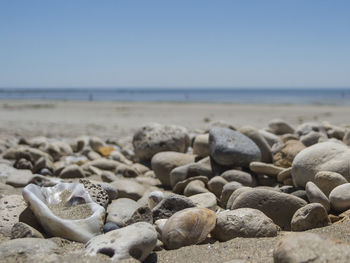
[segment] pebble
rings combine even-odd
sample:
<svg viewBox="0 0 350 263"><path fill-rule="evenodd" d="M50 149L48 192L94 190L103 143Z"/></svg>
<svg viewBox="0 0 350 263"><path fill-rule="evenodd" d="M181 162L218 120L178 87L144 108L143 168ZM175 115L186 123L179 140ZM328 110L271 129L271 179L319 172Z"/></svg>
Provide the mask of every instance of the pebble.
<svg viewBox="0 0 350 263"><path fill-rule="evenodd" d="M189 197L190 196L198 194L210 192L209 191L205 186L205 184L203 181L199 180L194 180L190 182L189 182L185 188L184 191L184 195Z"/></svg>
<svg viewBox="0 0 350 263"><path fill-rule="evenodd" d="M143 184L138 183L132 179L120 178L116 178L116 180L109 184L111 185L111 186L116 188L118 191L118 197L121 198L128 198L132 199L136 201L142 197L146 190L145 186L141 185Z"/></svg>
<svg viewBox="0 0 350 263"><path fill-rule="evenodd" d="M282 230L290 230L291 228L290 223L295 211L307 204L305 201L295 196L275 191L262 189L252 189L252 190L241 193L235 200L232 205L231 209L244 208L252 208L257 209L261 211L274 221L274 223L280 226Z"/></svg>
<svg viewBox="0 0 350 263"><path fill-rule="evenodd" d="M329 138L324 133L312 131L307 134L300 137L300 141L306 146L308 147L317 143L321 140L326 140Z"/></svg>
<svg viewBox="0 0 350 263"><path fill-rule="evenodd" d="M83 170L80 166L73 164L64 168L61 172L59 176L61 178L81 178L85 177L84 171Z"/></svg>
<svg viewBox="0 0 350 263"><path fill-rule="evenodd" d="M200 134L195 137L193 144L193 154L197 155L199 157L203 158L209 156L209 134Z"/></svg>
<svg viewBox="0 0 350 263"><path fill-rule="evenodd" d="M293 181L295 185L304 187L308 181L314 181L317 172L322 171L327 171L336 172L344 176L345 179L350 180L350 165L349 167L350 150L345 144L339 143L329 141L316 144L309 147L300 152L295 158L292 165L292 175Z"/></svg>
<svg viewBox="0 0 350 263"><path fill-rule="evenodd" d="M345 183L347 184L343 184L336 187L330 192L329 197L329 198L332 208L338 212L342 212L347 210L350 209L350 183Z"/></svg>
<svg viewBox="0 0 350 263"><path fill-rule="evenodd" d="M111 231L105 234L97 236L89 240L85 249L86 254L94 256L98 254L103 254L111 258L111 260L116 261L129 258L134 258L140 261L145 260L155 247L157 242L157 233L155 229L151 224L144 222L139 222L123 228Z"/></svg>
<svg viewBox="0 0 350 263"><path fill-rule="evenodd" d="M163 125L155 123L151 123L144 126L138 129L134 135L132 141L134 148L135 153L138 158L142 160L150 160L156 153L166 151L185 152L190 144L190 140L187 131L184 127L173 125Z"/></svg>
<svg viewBox="0 0 350 263"><path fill-rule="evenodd" d="M174 193L181 194L185 191L184 190L187 186L187 185L193 181L197 181L197 180L201 181L205 184L209 183L208 182L208 177L204 176L193 176L195 177L190 177L184 180L177 183L172 189Z"/></svg>
<svg viewBox="0 0 350 263"><path fill-rule="evenodd" d="M340 174L335 172L323 171L319 171L315 176L315 178L314 183L321 189L324 194L328 197L331 191L336 187L343 184L348 183L348 181Z"/></svg>
<svg viewBox="0 0 350 263"><path fill-rule="evenodd" d="M173 215L168 219L163 228L162 235L162 241L167 249L177 249L181 247L197 244L205 240L209 233L214 229L216 222L216 216L214 212L208 209L204 208L189 208L178 212Z"/></svg>
<svg viewBox="0 0 350 263"><path fill-rule="evenodd" d="M106 233L120 228L116 223L112 222L106 222L103 227L103 232Z"/></svg>
<svg viewBox="0 0 350 263"><path fill-rule="evenodd" d="M322 227L327 226L330 224L330 220L328 216L328 214L323 205L322 205L318 203L312 203L304 206L297 210L293 216L292 220L291 221L291 230L294 231L305 231L310 229Z"/></svg>
<svg viewBox="0 0 350 263"><path fill-rule="evenodd" d="M228 183L229 182L222 177L220 176L216 176L212 178L211 178L208 183L208 189L213 193L217 196L216 197L220 198L224 185Z"/></svg>
<svg viewBox="0 0 350 263"><path fill-rule="evenodd" d="M256 209L246 208L240 208L235 210L225 211L217 214L217 218L216 225L214 229L211 233L214 238L220 241L227 241L237 237L251 238L254 237L272 237L276 236L279 229L279 227L269 218L262 212Z"/></svg>
<svg viewBox="0 0 350 263"><path fill-rule="evenodd" d="M131 199L127 198L118 198L120 199L113 200L111 204L108 205L107 212L107 216L106 221L115 223L118 227L123 227L127 225L127 221L129 220L137 209L141 207L137 202Z"/></svg>
<svg viewBox="0 0 350 263"><path fill-rule="evenodd" d="M212 193L208 192L206 193L202 193L190 196L189 199L198 207L206 208L211 210L216 211L217 204L217 200L215 195Z"/></svg>
<svg viewBox="0 0 350 263"><path fill-rule="evenodd" d="M164 186L171 186L170 179L170 173L174 168L186 165L186 164L193 163L195 160L195 156L193 155L182 153L175 152L171 152L167 151L169 152L162 152L155 154L152 158L151 162L152 168L155 173L155 174L160 181L161 181ZM182 178L185 179L187 178Z"/></svg>
<svg viewBox="0 0 350 263"><path fill-rule="evenodd" d="M257 184L256 180L250 173L239 170L237 170L231 169L233 170L228 170L221 174L221 178L222 177L229 182L237 182L245 186L249 186L253 187Z"/></svg>
<svg viewBox="0 0 350 263"><path fill-rule="evenodd" d="M90 180L86 179L80 179L79 182L80 183L84 185L84 187L88 192L93 201L98 204L105 208L107 208L107 206L110 200L109 197L108 193L99 185L91 182Z"/></svg>
<svg viewBox="0 0 350 263"><path fill-rule="evenodd" d="M308 182L306 185L305 190L306 190L306 194L310 203L319 203L323 205L327 212L330 210L330 203L326 195L312 182Z"/></svg>
<svg viewBox="0 0 350 263"><path fill-rule="evenodd" d="M261 130L263 129L259 130L259 133L263 136L270 146L271 147L275 144L277 144L281 142L281 141L280 137L272 133L265 130Z"/></svg>
<svg viewBox="0 0 350 263"><path fill-rule="evenodd" d="M276 166L275 165L261 162L251 162L249 166L250 170L254 172L259 174L263 174L272 176L277 177L278 174L284 170L283 168Z"/></svg>
<svg viewBox="0 0 350 263"><path fill-rule="evenodd" d="M240 183L236 182L230 182L226 184L225 184L222 190L222 192L220 198L220 203L221 207L222 207L226 208L227 202L229 199L232 193L239 188L243 187L244 186Z"/></svg>
<svg viewBox="0 0 350 263"><path fill-rule="evenodd" d="M291 167L294 159L297 155L300 152L306 148L300 141L296 140L288 140L277 153L275 153L273 157L274 161L273 160L274 165L281 167L287 168Z"/></svg>
<svg viewBox="0 0 350 263"><path fill-rule="evenodd" d="M269 121L268 126L269 131L270 131L274 134L278 135L282 135L290 133L294 133L294 128L289 124L285 121L281 119L274 119Z"/></svg>
<svg viewBox="0 0 350 263"><path fill-rule="evenodd" d="M18 222L13 225L11 231L11 239L28 238L44 238L44 236L39 231L32 227L22 222Z"/></svg>
<svg viewBox="0 0 350 263"><path fill-rule="evenodd" d="M209 137L209 145L210 155L215 161L217 163L224 166L235 167L233 166L245 167L249 167L250 162L255 161L260 161L261 157L261 152L257 145L250 139L246 136L236 131L228 129L222 128L214 128L210 130Z"/></svg>

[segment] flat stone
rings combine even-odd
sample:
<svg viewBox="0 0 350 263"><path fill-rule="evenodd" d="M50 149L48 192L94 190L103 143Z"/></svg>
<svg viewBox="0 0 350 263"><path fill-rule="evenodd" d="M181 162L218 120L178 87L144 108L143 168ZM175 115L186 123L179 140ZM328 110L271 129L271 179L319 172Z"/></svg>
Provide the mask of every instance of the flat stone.
<svg viewBox="0 0 350 263"><path fill-rule="evenodd" d="M161 181L163 185L168 186L170 186L170 173L174 168L182 166L190 163L194 163L195 159L195 156L193 155L183 153L175 152L161 152L156 154L152 157L152 158L151 162L153 171L154 171L157 178Z"/></svg>
<svg viewBox="0 0 350 263"><path fill-rule="evenodd" d="M220 198L224 185L228 183L229 182L222 177L220 176L214 176L208 183L208 189L213 193L219 198Z"/></svg>
<svg viewBox="0 0 350 263"><path fill-rule="evenodd" d="M117 261L124 259L131 258L131 257L141 261L145 260L148 255L152 252L156 245L157 241L157 233L155 229L151 224L143 222L139 222L120 229L114 230L102 235L97 236L89 240L86 246L85 250L86 254L94 256L98 254L103 254L111 258L112 260Z"/></svg>
<svg viewBox="0 0 350 263"><path fill-rule="evenodd" d="M162 235L162 240L167 249L177 249L184 246L192 245L197 244L205 240L208 234L214 229L216 222L216 217L215 212L205 208L190 208L182 210L176 213L168 219L163 228Z"/></svg>
<svg viewBox="0 0 350 263"><path fill-rule="evenodd" d="M300 141L306 146L308 147L317 143L321 140L327 140L328 138L326 134L319 132L312 131L307 134L300 137Z"/></svg>
<svg viewBox="0 0 350 263"><path fill-rule="evenodd" d="M262 189L254 189L249 191L241 193L232 204L232 209L243 208L252 208L257 209L261 211L270 218L274 221L274 223L280 226L282 230L290 230L291 228L290 223L293 216L296 211L307 204L305 201L297 197L287 194L275 191Z"/></svg>
<svg viewBox="0 0 350 263"><path fill-rule="evenodd" d="M214 229L211 233L214 238L220 241L227 241L237 237L251 238L254 237L272 237L276 236L279 229L279 227L269 218L262 212L258 210L249 208L241 208L235 210L225 211L217 214L217 218L216 225Z"/></svg>
<svg viewBox="0 0 350 263"><path fill-rule="evenodd" d="M85 177L85 174L83 170L80 166L73 164L64 168L61 172L59 176L61 177L59 178L81 178Z"/></svg>
<svg viewBox="0 0 350 263"><path fill-rule="evenodd" d="M321 189L324 194L328 197L331 191L336 187L343 184L348 183L348 182L341 174L333 172L325 171L320 171L315 175L315 179L314 183Z"/></svg>
<svg viewBox="0 0 350 263"><path fill-rule="evenodd" d="M310 229L322 227L327 226L330 224L330 219L328 218L328 214L323 205L322 205L318 203L311 203L297 210L294 215L291 222L291 230L294 231L305 231Z"/></svg>
<svg viewBox="0 0 350 263"><path fill-rule="evenodd" d="M142 185L131 179L127 179L117 178L116 180L111 183L110 184L118 190L118 194L119 198L128 198L132 199L136 201L142 197L146 190L146 188Z"/></svg>
<svg viewBox="0 0 350 263"><path fill-rule="evenodd" d="M210 193L202 193L190 196L189 199L196 204L197 208L198 207L206 208L211 210L216 211L217 202L216 197L214 194L209 192Z"/></svg>
<svg viewBox="0 0 350 263"><path fill-rule="evenodd" d="M346 183L338 186L333 189L329 195L329 198L332 208L338 212L342 212L348 210L350 207L350 183Z"/></svg>
<svg viewBox="0 0 350 263"><path fill-rule="evenodd" d="M252 162L249 167L251 171L255 172L256 173L268 175L272 176L277 177L278 174L284 170L283 168L276 166L275 165L261 162Z"/></svg>
<svg viewBox="0 0 350 263"><path fill-rule="evenodd" d="M113 200L111 204L109 206L108 204L106 222L112 222L119 226L119 227L123 227L127 225L127 222L132 216L137 209L141 207L137 202L131 199L127 198L118 198L120 199Z"/></svg>
<svg viewBox="0 0 350 263"><path fill-rule="evenodd" d="M270 120L268 124L269 131L277 135L281 135L290 133L294 133L294 128L289 124L285 121L281 119L272 119L274 120Z"/></svg>
<svg viewBox="0 0 350 263"><path fill-rule="evenodd" d="M230 170L228 170L221 174L221 178L222 177L229 182L238 182L243 185L245 186L249 186L253 187L257 184L256 180L250 173L238 170L232 169Z"/></svg>
<svg viewBox="0 0 350 263"><path fill-rule="evenodd" d="M214 128L210 130L209 137L209 143L210 155L215 161L217 163L221 165L228 166L248 167L251 161L259 161L261 158L261 153L257 145L250 139L246 136L238 132L229 129L221 128Z"/></svg>

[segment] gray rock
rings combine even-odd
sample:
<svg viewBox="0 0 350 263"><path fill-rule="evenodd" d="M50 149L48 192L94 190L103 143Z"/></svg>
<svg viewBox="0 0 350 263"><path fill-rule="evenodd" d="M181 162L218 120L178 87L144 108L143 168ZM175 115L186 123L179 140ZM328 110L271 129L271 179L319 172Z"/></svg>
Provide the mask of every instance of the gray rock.
<svg viewBox="0 0 350 263"><path fill-rule="evenodd" d="M315 179L314 183L321 189L324 194L328 197L331 191L336 187L343 184L348 183L348 181L340 174L334 172L324 171L320 171L315 175Z"/></svg>
<svg viewBox="0 0 350 263"><path fill-rule="evenodd" d="M209 191L205 186L205 184L203 181L199 180L194 180L187 184L187 185L184 190L184 195L186 196L190 196L198 194L210 192Z"/></svg>
<svg viewBox="0 0 350 263"><path fill-rule="evenodd" d="M193 154L203 158L209 156L209 134L200 134L195 137L193 144Z"/></svg>
<svg viewBox="0 0 350 263"><path fill-rule="evenodd" d="M239 195L245 192L252 190L254 188L248 187L241 187L237 189L233 192L232 193L227 201L226 205L226 209L232 209L232 205L233 203Z"/></svg>
<svg viewBox="0 0 350 263"><path fill-rule="evenodd" d="M247 238L258 237L272 237L276 236L279 229L279 227L273 223L273 221L269 218L262 212L258 210L249 208L242 208L234 210L226 211L217 214L217 218L216 225L214 229L211 233L214 238L220 241L227 241L237 237L243 237Z"/></svg>
<svg viewBox="0 0 350 263"><path fill-rule="evenodd" d="M157 233L155 229L151 224L143 222L139 222L120 229L114 230L102 235L97 236L89 240L86 245L85 252L89 255L94 256L98 254L104 254L110 257L111 259L116 261L132 257L136 259L141 261L145 260L148 255L152 252L156 245L157 241Z"/></svg>
<svg viewBox="0 0 350 263"><path fill-rule="evenodd" d="M186 129L182 127L173 125L164 125L153 123L154 124L149 124L142 127L134 133L132 144L133 142L134 149L136 156L142 160L150 160L156 153L166 151L185 152L190 144L189 136Z"/></svg>
<svg viewBox="0 0 350 263"><path fill-rule="evenodd" d="M305 190L298 190L293 192L292 191L291 195L298 197L306 201L306 202L310 202L308 198Z"/></svg>
<svg viewBox="0 0 350 263"><path fill-rule="evenodd" d="M109 206L108 204L107 213L108 215L106 219L107 222L112 222L119 226L119 227L123 227L127 225L127 222L132 216L137 209L141 207L137 202L131 199L127 198L118 198L120 199L113 200L111 204Z"/></svg>
<svg viewBox="0 0 350 263"><path fill-rule="evenodd" d="M190 196L189 198L192 202L196 204L197 208L198 207L206 208L211 210L216 211L217 202L216 197L214 194L209 192L210 193L202 193Z"/></svg>
<svg viewBox="0 0 350 263"><path fill-rule="evenodd" d="M291 178L291 173L292 169L291 167L289 168L283 169L282 171L278 173L277 177L277 181L279 182L283 182L285 180L289 178Z"/></svg>
<svg viewBox="0 0 350 263"><path fill-rule="evenodd" d="M86 179L80 179L79 182L80 183L84 185L84 187L88 192L93 201L105 208L106 208L110 200L109 201L109 196L107 192L99 185L91 182L90 180Z"/></svg>
<svg viewBox="0 0 350 263"><path fill-rule="evenodd" d="M205 176L193 176L195 177L190 177L184 180L177 183L173 188L173 192L177 194L182 194L187 186L187 185L193 181L199 180L206 184L208 183L208 178Z"/></svg>
<svg viewBox="0 0 350 263"><path fill-rule="evenodd" d="M317 263L326 262L335 262L344 263L350 261L350 246L345 243L340 243L336 241L322 237L316 234L310 233L293 233L285 236L277 243L274 249L273 253L274 263L292 263L313 262Z"/></svg>
<svg viewBox="0 0 350 263"><path fill-rule="evenodd" d="M302 124L297 127L296 132L299 136L300 137L304 135L306 135L313 131L315 132L319 132L325 135L327 135L326 131L323 125L319 123L313 122L307 122Z"/></svg>
<svg viewBox="0 0 350 263"><path fill-rule="evenodd" d="M221 207L226 208L227 203L229 199L233 192L239 188L243 187L241 183L235 182L229 182L223 187L221 196L220 197L220 203Z"/></svg>
<svg viewBox="0 0 350 263"><path fill-rule="evenodd" d="M214 229L216 221L216 217L215 212L205 208L199 208L189 208L178 212L168 219L163 228L162 235L162 240L165 246L169 249L177 249L184 246L192 245L197 244L205 240L208 234Z"/></svg>
<svg viewBox="0 0 350 263"><path fill-rule="evenodd" d="M343 140L344 144L348 145L349 147L350 145L350 129L347 129L344 135Z"/></svg>
<svg viewBox="0 0 350 263"><path fill-rule="evenodd" d="M11 230L11 239L28 238L44 238L44 237L39 231L32 227L22 222L19 222L14 224Z"/></svg>
<svg viewBox="0 0 350 263"><path fill-rule="evenodd" d="M141 174L137 169L129 165L128 165L121 163L116 167L115 173L118 177L120 175L126 178L134 178L140 176Z"/></svg>
<svg viewBox="0 0 350 263"><path fill-rule="evenodd" d="M329 171L336 172L344 176L348 181L350 178L350 168L349 164L350 154L350 149L346 146L344 144L332 142L323 142L311 146L301 151L295 158L292 165L292 175L293 181L296 186L300 186L304 187L308 181L314 181L315 176L317 172L322 171Z"/></svg>
<svg viewBox="0 0 350 263"><path fill-rule="evenodd" d="M26 257L37 254L43 254L58 253L59 249L57 245L53 241L45 239L31 238L22 238L6 241L0 244L0 250L1 260L4 260L6 262L17 262L16 257L17 259L20 254L22 257L26 256Z"/></svg>
<svg viewBox="0 0 350 263"><path fill-rule="evenodd" d="M213 193L219 198L220 198L224 185L228 183L229 182L222 177L220 176L214 176L208 183L208 189Z"/></svg>
<svg viewBox="0 0 350 263"><path fill-rule="evenodd" d="M306 194L310 203L319 203L322 205L323 205L327 212L330 210L330 203L327 197L313 182L307 182L305 190L306 190Z"/></svg>
<svg viewBox="0 0 350 263"><path fill-rule="evenodd" d="M263 136L270 146L271 147L275 144L281 143L282 142L280 138L276 135L270 132L263 130L259 130L259 133Z"/></svg>
<svg viewBox="0 0 350 263"><path fill-rule="evenodd" d="M105 170L114 172L121 163L120 162L104 158L97 158L99 159L94 159L94 160L84 164L83 167L84 169L88 167L88 166L92 166L102 170Z"/></svg>
<svg viewBox="0 0 350 263"><path fill-rule="evenodd" d="M258 130L253 127L249 126L244 126L239 129L239 133L240 132L251 139L259 148L261 153L261 161L265 163L271 163L272 161L272 155L271 148L269 144L264 137L260 134Z"/></svg>
<svg viewBox="0 0 350 263"><path fill-rule="evenodd" d="M294 128L289 124L285 121L281 119L274 119L269 121L268 126L269 130L273 133L277 135L281 135L291 133L291 134L294 133Z"/></svg>
<svg viewBox="0 0 350 263"><path fill-rule="evenodd" d="M260 210L273 220L275 224L279 225L283 230L290 230L290 223L295 211L307 204L305 201L297 197L288 194L282 193L276 191L261 189L254 189L249 191L248 191L241 194L236 198L232 205L232 209L243 208L252 208Z"/></svg>
<svg viewBox="0 0 350 263"><path fill-rule="evenodd" d="M333 189L329 195L329 199L332 207L335 211L342 212L348 210L350 207L350 183L346 183L338 186Z"/></svg>
<svg viewBox="0 0 350 263"><path fill-rule="evenodd" d="M174 168L182 166L190 163L194 163L195 157L194 155L187 154L175 152L162 152L155 154L152 158L151 162L152 168L155 173L157 177L162 183L162 184L166 186L170 186L170 173Z"/></svg>
<svg viewBox="0 0 350 263"><path fill-rule="evenodd" d="M112 222L107 222L103 227L103 232L106 233L120 228L116 223Z"/></svg>
<svg viewBox="0 0 350 263"><path fill-rule="evenodd" d="M294 215L291 222L291 230L294 231L305 231L310 229L322 227L326 226L330 224L330 220L328 216L328 214L323 205L322 205L318 203L311 203L297 210Z"/></svg>
<svg viewBox="0 0 350 263"><path fill-rule="evenodd" d="M251 161L260 161L261 157L261 153L257 145L250 139L246 136L238 132L231 130L223 128L214 128L210 130L209 137L209 143L210 155L218 164L231 167L236 166L248 167Z"/></svg>
<svg viewBox="0 0 350 263"><path fill-rule="evenodd" d="M324 133L312 131L307 134L300 137L300 141L306 146L308 147L315 144L319 142L320 139L327 139L327 137Z"/></svg>
<svg viewBox="0 0 350 263"><path fill-rule="evenodd" d="M109 200L111 201L118 198L118 192L117 188L108 183L104 182L93 182L96 184L102 187L104 191L108 194Z"/></svg>
<svg viewBox="0 0 350 263"><path fill-rule="evenodd" d="M180 195L175 194L171 194L167 196L166 196L157 206L152 209L152 212L154 220L155 221L159 219L166 219L170 217L177 212L187 208L195 207L197 205L187 197Z"/></svg>
<svg viewBox="0 0 350 263"><path fill-rule="evenodd" d="M228 170L221 174L221 178L222 177L229 182L238 182L243 185L245 186L249 186L253 187L256 186L256 179L249 173L243 171L237 170L231 169L233 170Z"/></svg>
<svg viewBox="0 0 350 263"><path fill-rule="evenodd" d="M77 165L73 164L64 168L61 172L59 176L61 178L81 178L85 177L85 174L81 167Z"/></svg>

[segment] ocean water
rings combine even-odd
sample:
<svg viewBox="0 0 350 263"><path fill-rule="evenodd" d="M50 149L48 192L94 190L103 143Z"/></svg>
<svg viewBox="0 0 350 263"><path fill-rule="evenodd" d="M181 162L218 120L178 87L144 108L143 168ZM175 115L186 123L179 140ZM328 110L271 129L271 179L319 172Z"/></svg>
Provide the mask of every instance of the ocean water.
<svg viewBox="0 0 350 263"><path fill-rule="evenodd" d="M123 89L101 88L79 88L70 89L56 88L18 89L8 88L6 89L0 89L0 99L47 100L62 100L85 101L131 101L156 102L160 101L165 102L204 102L223 103L246 104L300 104L305 105L309 104L318 105L350 105L350 89L290 89L268 89L264 88L248 89L218 89L214 88L210 89L183 89L145 89L127 88Z"/></svg>

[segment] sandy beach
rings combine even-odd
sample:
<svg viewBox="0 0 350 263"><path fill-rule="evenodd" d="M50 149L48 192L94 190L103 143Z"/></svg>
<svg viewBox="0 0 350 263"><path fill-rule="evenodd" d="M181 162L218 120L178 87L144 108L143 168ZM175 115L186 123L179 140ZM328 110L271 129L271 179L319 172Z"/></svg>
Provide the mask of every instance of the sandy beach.
<svg viewBox="0 0 350 263"><path fill-rule="evenodd" d="M198 129L205 129L209 123L222 120L238 128L244 125L249 125L259 128L264 128L270 119L280 118L294 125L311 121L326 121L336 125L350 125L349 113L350 107L343 106L287 105L249 105L205 103L177 103L155 102L151 103L137 102L85 102L63 101L40 101L2 100L0 104L0 132L3 136L8 135L15 135L27 137L39 136L72 138L83 134L99 136L103 138L114 138L127 137L139 127L150 122L157 122L163 124L172 124L181 125L192 131Z"/></svg>

